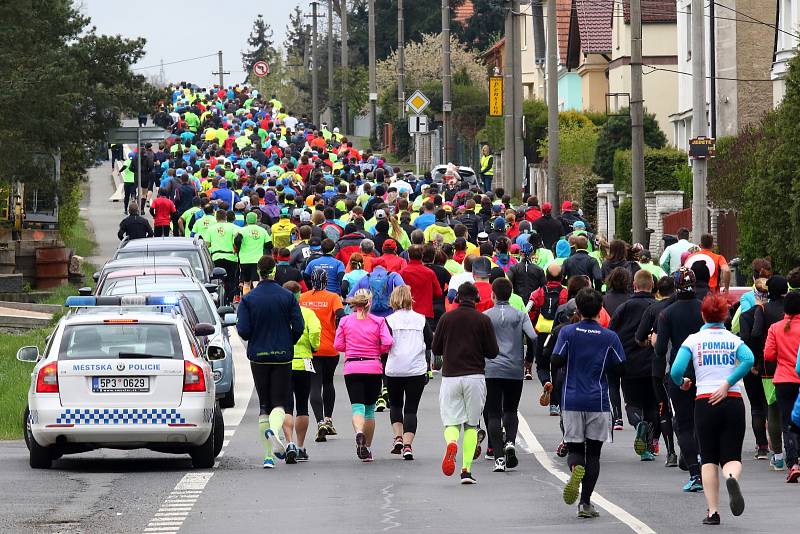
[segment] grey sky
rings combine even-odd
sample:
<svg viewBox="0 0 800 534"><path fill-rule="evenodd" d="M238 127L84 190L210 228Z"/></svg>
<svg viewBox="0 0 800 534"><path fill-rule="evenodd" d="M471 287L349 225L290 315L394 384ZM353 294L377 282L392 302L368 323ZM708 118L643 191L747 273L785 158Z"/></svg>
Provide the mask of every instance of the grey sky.
<svg viewBox="0 0 800 534"><path fill-rule="evenodd" d="M166 81L190 81L203 85L218 80L210 73L217 70L217 51L222 49L225 70L232 73L226 78L237 82L245 78L241 62L241 53L246 47L246 41L257 14L262 13L274 31L274 39L278 49L282 47L290 13L297 5L310 10L309 0L261 0L233 3L216 0L194 0L190 2L171 0L140 0L130 3L124 3L118 0L77 0L83 12L91 18L99 33L147 38L146 55L137 65L144 67L155 66L138 72L158 76L161 59L166 63L212 54L212 57L164 66Z"/></svg>

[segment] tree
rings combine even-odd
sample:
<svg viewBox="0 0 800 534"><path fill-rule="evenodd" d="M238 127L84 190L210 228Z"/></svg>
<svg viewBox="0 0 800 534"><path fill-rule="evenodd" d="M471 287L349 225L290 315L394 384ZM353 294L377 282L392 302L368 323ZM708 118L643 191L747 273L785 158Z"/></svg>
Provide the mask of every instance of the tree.
<svg viewBox="0 0 800 534"><path fill-rule="evenodd" d="M614 154L617 149L631 149L631 129L629 108L619 109L619 115L610 116L604 126L597 145L593 170L598 175L609 181L613 179L613 170ZM661 148L665 146L667 141L665 134L661 131L654 114L644 113L644 137L645 145L654 148Z"/></svg>
<svg viewBox="0 0 800 534"><path fill-rule="evenodd" d="M286 37L284 41L284 47L287 58L298 58L302 61L306 48L307 42L310 40L304 20L303 13L299 6L296 6L290 15L290 19L287 28Z"/></svg>
<svg viewBox="0 0 800 534"><path fill-rule="evenodd" d="M457 23L452 27L459 39L472 49L484 51L490 47L504 35L505 11L503 0L472 0L474 8L474 14L462 25Z"/></svg>
<svg viewBox="0 0 800 534"><path fill-rule="evenodd" d="M265 22L262 15L259 14L254 22L253 28L248 38L247 43L250 48L248 52L242 52L242 56L243 68L246 73L250 73L255 63L262 60L271 64L278 55L273 44L273 37L274 33L269 24Z"/></svg>

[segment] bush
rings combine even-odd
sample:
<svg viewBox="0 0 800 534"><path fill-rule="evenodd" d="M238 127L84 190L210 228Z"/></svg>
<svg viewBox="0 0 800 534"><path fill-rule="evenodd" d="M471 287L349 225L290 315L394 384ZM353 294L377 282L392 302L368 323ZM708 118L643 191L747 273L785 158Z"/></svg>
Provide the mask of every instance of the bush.
<svg viewBox="0 0 800 534"><path fill-rule="evenodd" d="M571 121L569 126L561 126L559 134L560 158L559 162L561 167L576 165L587 168L586 174L590 174L599 137L599 129L590 122L582 123ZM540 140L539 153L542 160L547 160L548 138Z"/></svg>
<svg viewBox="0 0 800 534"><path fill-rule="evenodd" d="M596 230L597 226L597 185L602 182L602 178L593 174L585 177L582 183L582 189L580 199L580 205L583 210L584 217Z"/></svg>
<svg viewBox="0 0 800 534"><path fill-rule="evenodd" d="M538 152L538 148L542 139L547 135L547 127L548 121L547 106L543 101L537 100L526 100L523 104L523 114L525 118L526 130L524 145L525 155L529 163L540 163L541 159Z"/></svg>
<svg viewBox="0 0 800 534"><path fill-rule="evenodd" d="M679 189L683 191L684 207L688 207L691 203L693 198L693 173L691 167L684 161L683 163L677 166L674 171L674 175L679 185Z"/></svg>
<svg viewBox="0 0 800 534"><path fill-rule="evenodd" d="M764 134L761 128L753 126L747 126L739 132L738 136L729 136L716 139L716 157L708 160L708 198L710 203L717 208L726 209L741 210L745 202L744 192L748 178L753 173L753 166L755 162L753 156L758 144L762 142Z"/></svg>
<svg viewBox="0 0 800 534"><path fill-rule="evenodd" d="M626 198L619 206L616 212L616 238L621 239L629 243L632 241L632 202L630 198Z"/></svg>
<svg viewBox="0 0 800 534"><path fill-rule="evenodd" d="M613 176L614 158L615 152L619 149L631 149L631 132L629 110L623 107L619 115L610 116L602 129L597 146L593 168L594 172L607 180L612 180ZM667 141L665 135L661 130L653 114L644 113L644 137L645 145L654 148L661 148L665 146Z"/></svg>
<svg viewBox="0 0 800 534"><path fill-rule="evenodd" d="M583 111L584 115L594 124L597 126L602 127L605 125L608 120L609 116L606 112Z"/></svg>
<svg viewBox="0 0 800 534"><path fill-rule="evenodd" d="M648 147L645 151L644 159L645 189L648 192L664 190L677 190L681 188L678 170L682 167L688 167L686 162L687 156L685 152L672 148L653 149ZM614 185L616 190L631 192L631 150L619 150L615 153L614 162Z"/></svg>
<svg viewBox="0 0 800 534"><path fill-rule="evenodd" d="M504 146L504 122L502 117L486 117L485 126L477 134L477 141L483 143L488 143L493 150L498 150Z"/></svg>

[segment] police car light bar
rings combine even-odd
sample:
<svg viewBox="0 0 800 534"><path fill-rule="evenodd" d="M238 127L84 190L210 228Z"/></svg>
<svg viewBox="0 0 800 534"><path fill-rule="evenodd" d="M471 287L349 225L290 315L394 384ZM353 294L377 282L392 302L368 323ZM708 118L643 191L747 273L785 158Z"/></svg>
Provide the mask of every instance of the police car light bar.
<svg viewBox="0 0 800 534"><path fill-rule="evenodd" d="M107 307L130 306L174 306L178 304L180 296L174 295L149 296L141 295L125 295L123 296L71 296L66 298L64 306L71 308L109 306Z"/></svg>

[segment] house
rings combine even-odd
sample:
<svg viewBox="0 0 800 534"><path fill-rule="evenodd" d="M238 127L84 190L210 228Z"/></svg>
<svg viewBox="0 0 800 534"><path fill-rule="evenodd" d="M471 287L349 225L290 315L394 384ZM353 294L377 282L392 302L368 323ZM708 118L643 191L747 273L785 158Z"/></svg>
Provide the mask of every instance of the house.
<svg viewBox="0 0 800 534"><path fill-rule="evenodd" d="M572 0L568 36L566 62L567 69L576 71L580 78L581 90L581 109L585 111L606 112L606 97L608 90L607 67L611 59L612 40L611 39L613 2L602 3L591 0Z"/></svg>
<svg viewBox="0 0 800 534"><path fill-rule="evenodd" d="M772 7L776 9L777 17L774 11L770 18L769 13L756 16L760 20L773 21L777 19L777 28L774 34L774 51L772 67L770 71L770 78L772 82L772 90L773 106L777 106L782 101L786 91L785 80L789 60L796 54L798 45L798 28L800 28L800 0L772 0Z"/></svg>
<svg viewBox="0 0 800 534"><path fill-rule="evenodd" d="M654 114L661 129L665 132L670 143L675 144L675 138L670 117L678 105L676 68L678 61L676 35L676 1L658 0L642 0L643 97L646 112ZM611 61L608 66L609 94L609 113L613 113L621 108L629 106L631 86L630 67L631 33L629 0L615 2L612 18L612 42Z"/></svg>
<svg viewBox="0 0 800 534"><path fill-rule="evenodd" d="M785 62L778 61L778 56L788 59L794 52L787 49L776 55L776 62L772 63L775 43L781 43L781 35L787 38L787 46L796 47L797 40L773 29L768 25L753 23L754 20L775 21L776 0L720 0L705 6L705 59L708 133L712 137L736 135L743 127L759 121L782 96L782 75L785 71ZM692 87L692 54L695 48L691 41L691 0L677 0L677 33L678 63L675 70L685 74L678 75L678 110L670 116L676 146L685 150L692 135L693 92ZM782 65L779 75L776 65ZM770 91L770 79L774 80Z"/></svg>

